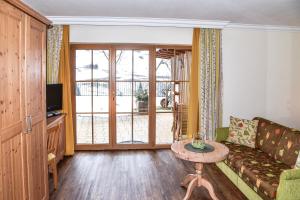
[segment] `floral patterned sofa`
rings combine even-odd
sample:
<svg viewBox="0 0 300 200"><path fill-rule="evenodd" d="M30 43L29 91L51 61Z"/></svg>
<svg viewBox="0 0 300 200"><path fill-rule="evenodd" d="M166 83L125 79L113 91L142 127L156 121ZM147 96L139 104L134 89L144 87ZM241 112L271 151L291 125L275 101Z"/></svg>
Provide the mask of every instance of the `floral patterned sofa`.
<svg viewBox="0 0 300 200"><path fill-rule="evenodd" d="M300 200L300 169L294 169L300 148L300 131L286 127L262 118L254 118L259 120L258 129L256 139L256 148L252 148L232 143L226 142L229 132L229 128L223 128L217 129L216 136L216 140L226 145L230 151L228 157L225 161L216 164L240 190L250 199L264 199L271 200L275 199L280 200Z"/></svg>

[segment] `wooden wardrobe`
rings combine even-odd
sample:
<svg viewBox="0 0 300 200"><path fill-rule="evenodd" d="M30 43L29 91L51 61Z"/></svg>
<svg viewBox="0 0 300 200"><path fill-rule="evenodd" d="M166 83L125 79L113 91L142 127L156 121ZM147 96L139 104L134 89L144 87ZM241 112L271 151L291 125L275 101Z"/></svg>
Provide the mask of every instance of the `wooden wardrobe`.
<svg viewBox="0 0 300 200"><path fill-rule="evenodd" d="M48 179L47 158L45 88L46 84L45 80L46 72L46 32L47 26L51 23L46 18L40 15L24 4L20 1L14 0L0 0L0 200L17 200L28 199L33 200L48 199Z"/></svg>

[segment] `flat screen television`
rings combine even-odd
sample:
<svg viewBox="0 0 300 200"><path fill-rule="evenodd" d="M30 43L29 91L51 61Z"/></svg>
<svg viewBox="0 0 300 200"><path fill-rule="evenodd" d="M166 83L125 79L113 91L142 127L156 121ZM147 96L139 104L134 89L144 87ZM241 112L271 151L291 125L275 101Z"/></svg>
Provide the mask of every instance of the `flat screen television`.
<svg viewBox="0 0 300 200"><path fill-rule="evenodd" d="M62 108L62 104L63 92L62 94L63 85L61 84L47 84L46 89L46 96L47 112L51 112L59 110L63 109Z"/></svg>

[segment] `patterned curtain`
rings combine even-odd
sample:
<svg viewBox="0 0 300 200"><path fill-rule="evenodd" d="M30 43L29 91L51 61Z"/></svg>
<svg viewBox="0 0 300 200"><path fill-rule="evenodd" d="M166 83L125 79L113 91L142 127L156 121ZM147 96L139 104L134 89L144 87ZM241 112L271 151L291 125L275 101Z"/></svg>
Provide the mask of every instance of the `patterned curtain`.
<svg viewBox="0 0 300 200"><path fill-rule="evenodd" d="M60 26L54 26L53 28L49 29L48 28L47 39L47 83L50 84L58 83L59 66L60 54L63 32L63 27L59 25Z"/></svg>
<svg viewBox="0 0 300 200"><path fill-rule="evenodd" d="M200 132L205 133L208 139L213 140L215 137L215 129L221 126L221 120L222 104L221 100L222 94L222 90L221 86L222 80L221 63L221 31L217 29L200 29L200 51L199 90L200 90L199 97L199 116Z"/></svg>

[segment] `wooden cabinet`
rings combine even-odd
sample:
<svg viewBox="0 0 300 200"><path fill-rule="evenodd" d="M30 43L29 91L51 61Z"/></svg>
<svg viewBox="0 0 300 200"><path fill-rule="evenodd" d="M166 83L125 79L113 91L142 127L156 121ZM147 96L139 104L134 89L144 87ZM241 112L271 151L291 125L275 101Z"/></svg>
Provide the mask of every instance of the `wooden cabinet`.
<svg viewBox="0 0 300 200"><path fill-rule="evenodd" d="M60 125L61 127L59 134L58 146L57 150L56 161L58 162L64 158L66 141L65 126L65 114L63 114L58 116L48 118L47 121L47 130L53 127L58 126Z"/></svg>
<svg viewBox="0 0 300 200"><path fill-rule="evenodd" d="M11 200L34 199L32 200L48 199L48 184L46 134L45 88L46 38L46 25L35 19L32 16L39 19L37 13L27 7L20 1L6 1L0 0L0 200ZM29 14L25 11L28 10Z"/></svg>

